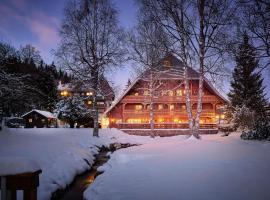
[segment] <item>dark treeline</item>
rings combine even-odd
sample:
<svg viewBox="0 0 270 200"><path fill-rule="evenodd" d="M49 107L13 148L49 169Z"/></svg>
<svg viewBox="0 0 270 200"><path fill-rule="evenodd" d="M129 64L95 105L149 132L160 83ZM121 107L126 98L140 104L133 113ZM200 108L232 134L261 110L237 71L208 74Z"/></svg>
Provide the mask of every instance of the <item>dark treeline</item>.
<svg viewBox="0 0 270 200"><path fill-rule="evenodd" d="M0 106L3 111L3 116L13 116L19 115L32 109L43 109L52 111L57 101L57 85L60 80L63 83L69 82L71 78L67 73L56 67L53 63L49 65L44 62L41 57L38 50L36 50L33 46L29 45L17 49L6 43L0 43Z"/></svg>

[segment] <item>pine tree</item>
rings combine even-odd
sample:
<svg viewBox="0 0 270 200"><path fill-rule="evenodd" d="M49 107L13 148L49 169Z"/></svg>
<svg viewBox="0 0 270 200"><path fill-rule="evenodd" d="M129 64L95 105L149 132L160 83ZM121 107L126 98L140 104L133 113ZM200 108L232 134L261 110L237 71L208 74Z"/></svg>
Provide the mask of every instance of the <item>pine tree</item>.
<svg viewBox="0 0 270 200"><path fill-rule="evenodd" d="M236 65L233 74L233 78L231 82L231 89L228 95L233 109L245 106L252 111L254 111L256 116L260 117L265 115L265 106L267 105L267 101L265 97L264 89L263 84L263 79L260 72L258 71L259 61L256 57L256 53L254 48L249 42L249 38L246 32L243 36L243 40L239 47L235 57Z"/></svg>

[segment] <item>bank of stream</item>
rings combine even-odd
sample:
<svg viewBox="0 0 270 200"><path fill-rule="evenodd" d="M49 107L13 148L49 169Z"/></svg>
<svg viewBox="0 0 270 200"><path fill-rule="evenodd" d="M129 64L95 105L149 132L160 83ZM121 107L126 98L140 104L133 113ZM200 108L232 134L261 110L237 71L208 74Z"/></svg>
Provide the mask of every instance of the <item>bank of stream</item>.
<svg viewBox="0 0 270 200"><path fill-rule="evenodd" d="M76 176L70 185L64 189L59 189L52 194L51 200L83 200L83 193L87 187L89 187L94 181L97 176L101 174L97 169L99 167L106 163L110 158L109 153L109 152L113 153L115 151L123 148L127 148L133 146L137 146L136 144L122 143L114 143L107 147L101 147L98 154L95 157L95 161L91 168L85 172Z"/></svg>

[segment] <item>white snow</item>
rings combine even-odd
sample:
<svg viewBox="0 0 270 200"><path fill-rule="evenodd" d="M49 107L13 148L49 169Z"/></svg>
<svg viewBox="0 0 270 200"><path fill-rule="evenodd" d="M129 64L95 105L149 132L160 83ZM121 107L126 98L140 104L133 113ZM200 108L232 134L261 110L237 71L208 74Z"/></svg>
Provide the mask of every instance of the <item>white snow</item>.
<svg viewBox="0 0 270 200"><path fill-rule="evenodd" d="M176 200L180 199L189 200L193 199L206 200L225 200L229 199L236 200L244 199L249 200L257 199L264 200L270 199L269 187L270 183L269 171L270 167L270 142L240 140L239 134L233 134L227 137L221 137L221 135L208 135L202 136L202 140L198 140L193 137L181 136L176 136L164 138L160 137L153 138L141 136L131 136L115 129L101 129L100 138L92 137L92 129L77 129L52 128L48 129L6 129L0 133L0 174L14 174L29 171L34 171L41 168L40 183L38 190L38 200L48 200L52 192L60 188L66 187L76 175L90 168L86 161L92 165L94 161L94 155L98 153L98 147L115 143L129 143L142 145L119 150L111 154L111 158L105 165L98 168L99 171L104 171L84 193L85 198L89 200L124 200L165 199Z"/></svg>
<svg viewBox="0 0 270 200"><path fill-rule="evenodd" d="M0 175L14 174L37 170L41 167L42 173L40 176L40 185L38 189L38 200L46 200L50 198L51 193L60 188L64 188L71 183L73 179L77 174L81 173L90 168L90 167L85 160L92 165L94 161L94 155L98 153L98 148L103 145L107 146L112 143L117 142L138 144L152 141L151 137L130 136L122 132L115 129L101 129L100 139L92 137L92 129L69 129L59 128L39 129L5 129L4 131L0 131Z"/></svg>
<svg viewBox="0 0 270 200"><path fill-rule="evenodd" d="M23 115L21 116L23 117L32 112L36 112L42 115L47 118L50 118L55 119L56 118L53 114L53 113L46 111L34 109L32 110L31 111L26 113Z"/></svg>
<svg viewBox="0 0 270 200"><path fill-rule="evenodd" d="M246 141L240 139L238 134L234 134L223 138L220 134L203 136L202 140L198 140L193 137L186 139L180 136L156 139L152 142L143 145L120 150L113 153L110 160L103 166L98 169L104 171L84 193L85 198L89 200L144 200L149 199L162 200L166 199L173 200L177 200L181 199L188 200L244 200L253 200L255 199L266 200L270 199L269 184L270 186L270 175L269 171L270 167L270 142Z"/></svg>
<svg viewBox="0 0 270 200"><path fill-rule="evenodd" d="M27 158L21 157L17 157L13 156L15 157L0 157L0 164L1 162L0 169L0 176L12 175L21 174L19 173L35 172L41 169L38 163L34 160L32 160L26 157Z"/></svg>

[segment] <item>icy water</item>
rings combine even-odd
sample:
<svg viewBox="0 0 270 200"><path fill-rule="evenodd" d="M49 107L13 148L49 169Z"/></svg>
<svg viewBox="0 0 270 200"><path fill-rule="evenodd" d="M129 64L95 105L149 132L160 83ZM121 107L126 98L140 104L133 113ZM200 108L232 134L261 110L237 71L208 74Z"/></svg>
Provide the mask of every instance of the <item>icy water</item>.
<svg viewBox="0 0 270 200"><path fill-rule="evenodd" d="M99 153L96 157L96 159L94 164L91 169L77 176L76 177L70 185L65 189L61 191L59 190L55 193L54 193L52 198L50 199L53 200L83 200L83 193L88 186L92 183L97 176L101 174L101 173L97 171L98 167L103 165L104 164L109 160L109 156L106 154L110 151L108 150L103 150L99 152Z"/></svg>

